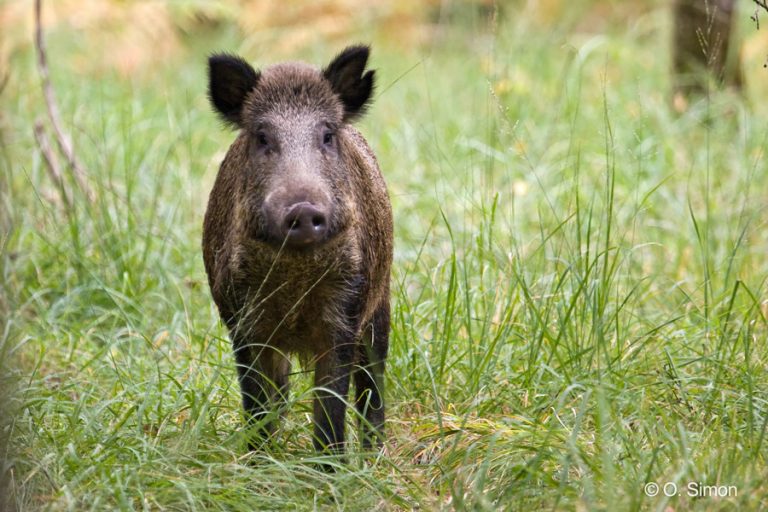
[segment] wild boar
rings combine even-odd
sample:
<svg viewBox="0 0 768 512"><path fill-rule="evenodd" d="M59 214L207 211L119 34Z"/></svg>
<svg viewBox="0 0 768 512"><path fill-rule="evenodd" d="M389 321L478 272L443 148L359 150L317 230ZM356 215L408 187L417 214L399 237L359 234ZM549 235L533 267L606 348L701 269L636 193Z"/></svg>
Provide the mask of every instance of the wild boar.
<svg viewBox="0 0 768 512"><path fill-rule="evenodd" d="M374 70L366 70L370 49L364 45L346 48L322 70L303 63L281 63L258 71L238 56L217 53L209 58L209 99L222 121L240 131L223 160L209 198L203 226L203 256L211 293L232 340L252 449L257 449L272 433L287 396L292 353L314 366L314 446L327 454L345 450L345 414L351 376L355 380L355 405L361 416L361 432L364 448L378 447L382 441L384 422L383 378L390 326L390 272L393 249L392 213L387 189L373 151L352 124L368 109L374 87Z"/></svg>

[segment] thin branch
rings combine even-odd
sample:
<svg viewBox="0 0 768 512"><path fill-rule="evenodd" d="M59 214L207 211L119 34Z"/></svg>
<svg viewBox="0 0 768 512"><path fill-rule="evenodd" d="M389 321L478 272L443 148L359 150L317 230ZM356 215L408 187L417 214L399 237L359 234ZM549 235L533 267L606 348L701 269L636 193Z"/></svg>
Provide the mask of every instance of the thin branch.
<svg viewBox="0 0 768 512"><path fill-rule="evenodd" d="M764 10L768 13L768 0L752 0L756 5ZM757 8L751 18L755 23L758 30L760 29L759 20L759 14ZM766 57L766 60L763 66L764 68L768 68L768 57Z"/></svg>
<svg viewBox="0 0 768 512"><path fill-rule="evenodd" d="M86 181L86 172L77 159L73 149L70 137L62 130L58 106L50 80L41 20L41 0L35 0L35 44L37 52L37 62L40 75L49 119L53 129L58 148L65 157L72 171L77 184L85 194L90 201L95 197L93 191Z"/></svg>
<svg viewBox="0 0 768 512"><path fill-rule="evenodd" d="M759 7L763 9L768 13L768 0L753 0L754 3ZM760 28L759 19L759 10L756 8L753 15L749 18L755 22L757 30L761 29Z"/></svg>
<svg viewBox="0 0 768 512"><path fill-rule="evenodd" d="M42 122L39 120L34 123L34 135L50 176L52 180L57 187L62 201L68 211L71 207L71 203L66 191L66 187L58 160L50 145Z"/></svg>

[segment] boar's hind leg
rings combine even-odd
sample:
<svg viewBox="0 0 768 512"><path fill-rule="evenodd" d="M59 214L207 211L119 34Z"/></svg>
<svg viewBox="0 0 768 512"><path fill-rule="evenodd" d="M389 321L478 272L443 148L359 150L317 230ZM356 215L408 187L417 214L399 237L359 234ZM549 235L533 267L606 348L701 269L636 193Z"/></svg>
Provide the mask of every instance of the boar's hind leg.
<svg viewBox="0 0 768 512"><path fill-rule="evenodd" d="M360 427L363 449L369 449L380 446L383 440L385 416L384 398L383 394L385 361L388 350L388 340L390 325L390 316L389 303L385 302L375 311L372 323L365 331L363 338L358 346L358 364L355 368L354 374L355 388L355 402L360 418Z"/></svg>
<svg viewBox="0 0 768 512"><path fill-rule="evenodd" d="M235 356L248 429L256 429L250 433L249 449L254 450L260 449L264 442L268 441L273 431L278 414L288 395L288 375L290 371L290 361L288 357L271 348L261 346L257 347L241 344L235 351Z"/></svg>

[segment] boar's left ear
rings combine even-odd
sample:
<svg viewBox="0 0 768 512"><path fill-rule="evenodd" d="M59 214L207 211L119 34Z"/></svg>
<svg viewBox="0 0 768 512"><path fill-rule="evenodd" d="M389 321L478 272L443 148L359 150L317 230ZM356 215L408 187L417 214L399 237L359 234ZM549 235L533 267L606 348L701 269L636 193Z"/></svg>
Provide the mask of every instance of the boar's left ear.
<svg viewBox="0 0 768 512"><path fill-rule="evenodd" d="M236 127L242 127L242 110L245 98L258 82L259 74L253 67L240 57L228 54L214 54L209 57L208 61L209 85L208 94L212 105L224 122Z"/></svg>
<svg viewBox="0 0 768 512"><path fill-rule="evenodd" d="M369 104L374 86L374 70L364 72L370 51L369 47L358 45L349 47L342 51L323 71L323 75L330 83L334 92L338 95L345 108L344 121L350 121L364 114Z"/></svg>

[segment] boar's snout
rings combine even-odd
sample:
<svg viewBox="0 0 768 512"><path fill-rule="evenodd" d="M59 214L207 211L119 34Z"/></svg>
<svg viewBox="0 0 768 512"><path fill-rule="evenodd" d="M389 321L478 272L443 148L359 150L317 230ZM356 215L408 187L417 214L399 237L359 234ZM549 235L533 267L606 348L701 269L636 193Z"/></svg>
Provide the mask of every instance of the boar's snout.
<svg viewBox="0 0 768 512"><path fill-rule="evenodd" d="M330 200L326 200L325 195L315 190L313 193L306 191L298 191L292 194L273 194L269 196L262 206L262 210L266 224L266 234L272 244L295 249L308 249L320 244L331 237L330 227L333 207Z"/></svg>
<svg viewBox="0 0 768 512"><path fill-rule="evenodd" d="M289 207L280 223L282 237L287 245L294 248L308 247L321 242L326 238L328 231L328 212L324 209L308 202L299 202Z"/></svg>

